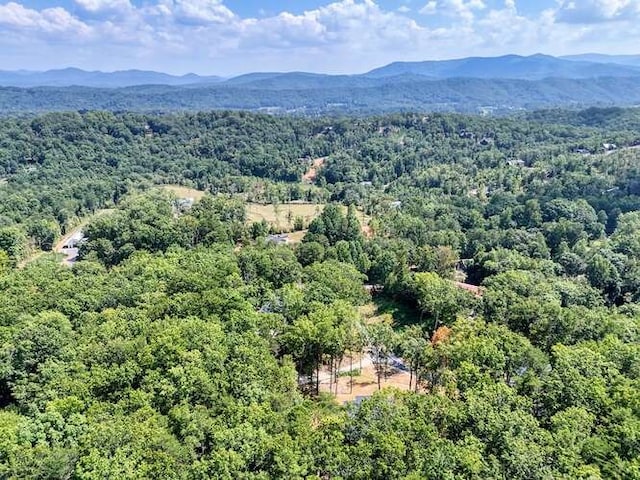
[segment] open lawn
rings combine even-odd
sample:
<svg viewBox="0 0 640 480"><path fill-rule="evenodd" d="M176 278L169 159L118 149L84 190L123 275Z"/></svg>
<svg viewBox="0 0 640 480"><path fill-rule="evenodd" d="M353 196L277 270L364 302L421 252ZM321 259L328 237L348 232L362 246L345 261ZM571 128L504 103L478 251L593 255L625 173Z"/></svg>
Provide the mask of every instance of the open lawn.
<svg viewBox="0 0 640 480"><path fill-rule="evenodd" d="M324 204L315 203L285 203L276 205L272 204L246 203L247 222L258 222L265 220L276 228L276 230L288 231L292 231L294 221L297 216L301 216L304 220L305 227L307 227L311 221L320 215L324 208ZM372 236L372 232L368 225L370 218L358 211L357 217L363 225L363 233L367 236ZM345 215L347 207L343 207Z"/></svg>
<svg viewBox="0 0 640 480"><path fill-rule="evenodd" d="M247 222L259 222L264 220L273 226L276 231L291 232L289 241L293 243L300 242L307 230L295 232L293 231L294 223L296 217L303 217L305 229L312 220L319 216L324 208L324 204L320 203L301 203L295 202L291 203L273 204L251 203L246 203ZM192 198L197 202L207 193L203 191L178 185L163 185L159 187L171 192L179 198ZM370 218L361 212L358 212L358 219L363 223L363 233L369 237L373 235L373 233L368 225ZM344 209L346 215L346 207Z"/></svg>

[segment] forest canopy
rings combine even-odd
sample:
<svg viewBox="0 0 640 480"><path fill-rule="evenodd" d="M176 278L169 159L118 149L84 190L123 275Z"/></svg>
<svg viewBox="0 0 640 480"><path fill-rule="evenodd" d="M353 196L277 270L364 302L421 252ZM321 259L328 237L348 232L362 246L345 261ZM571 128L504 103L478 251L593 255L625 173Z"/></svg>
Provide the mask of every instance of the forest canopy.
<svg viewBox="0 0 640 480"><path fill-rule="evenodd" d="M594 109L583 112L548 111L508 118L439 114L400 114L352 119L276 117L240 112L210 112L160 115L94 111L58 113L0 120L0 478L142 478L549 479L640 478L640 138L638 109ZM77 260L62 264L60 241L81 230ZM373 392L358 396L339 388L356 384L369 367ZM250 205L274 211L274 218L251 216ZM308 218L291 213L301 205L310 206ZM189 199L167 185L199 194ZM404 383L392 384L395 371Z"/></svg>

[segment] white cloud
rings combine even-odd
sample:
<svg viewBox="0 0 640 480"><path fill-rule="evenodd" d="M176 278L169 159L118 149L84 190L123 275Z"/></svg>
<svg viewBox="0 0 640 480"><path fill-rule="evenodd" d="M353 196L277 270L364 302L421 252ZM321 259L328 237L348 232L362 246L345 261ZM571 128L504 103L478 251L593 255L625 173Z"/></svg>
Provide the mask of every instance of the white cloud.
<svg viewBox="0 0 640 480"><path fill-rule="evenodd" d="M241 23L241 31L242 45L249 47L268 48L289 47L294 48L329 45L350 50L383 48L397 42L405 44L407 40L422 30L414 20L395 12L383 11L374 1L357 2L353 0L341 0L313 10L306 11L299 15L284 12L274 17L262 19L248 19Z"/></svg>
<svg viewBox="0 0 640 480"><path fill-rule="evenodd" d="M120 12L130 10L133 8L129 0L74 0L76 4L85 10L92 13L107 12Z"/></svg>
<svg viewBox="0 0 640 480"><path fill-rule="evenodd" d="M89 33L90 29L87 25L71 15L68 11L60 7L48 8L40 11L26 8L20 4L14 2L10 2L4 5L0 5L0 26L2 26L25 33L30 32L39 32L48 34L61 33L68 34L85 35Z"/></svg>
<svg viewBox="0 0 640 480"><path fill-rule="evenodd" d="M232 21L235 17L234 13L219 0L165 0L160 2L161 6L165 7L165 12L179 22L189 24L195 24L204 25L212 23L222 23Z"/></svg>
<svg viewBox="0 0 640 480"><path fill-rule="evenodd" d="M425 6L420 9L419 13L426 15L431 15L436 13L438 5L436 0L430 0Z"/></svg>
<svg viewBox="0 0 640 480"><path fill-rule="evenodd" d="M458 19L468 23L473 21L476 18L474 12L483 10L487 7L483 0L430 0L420 11L420 13L430 15L440 14Z"/></svg>
<svg viewBox="0 0 640 480"><path fill-rule="evenodd" d="M25 7L15 1L0 5L0 50L6 60L2 68L49 68L70 65L94 69L142 68L175 71L226 74L260 70L302 70L336 72L359 72L395 60L418 60L513 53L528 54L538 52L563 54L597 50L614 53L632 53L640 43L640 21L636 21L640 0L558 0L556 7L533 14L518 13L515 0L422 0L420 13L429 15L416 21L407 9L408 2L396 2L400 7L389 11L373 0L329 0L322 6L299 13L263 14L255 18L241 18L221 0L146 0L138 7L129 0L75 0L77 17L59 6L40 10ZM617 19L626 22L623 28L610 22Z"/></svg>
<svg viewBox="0 0 640 480"><path fill-rule="evenodd" d="M556 14L559 22L586 24L622 20L628 20L640 17L640 0L561 0Z"/></svg>

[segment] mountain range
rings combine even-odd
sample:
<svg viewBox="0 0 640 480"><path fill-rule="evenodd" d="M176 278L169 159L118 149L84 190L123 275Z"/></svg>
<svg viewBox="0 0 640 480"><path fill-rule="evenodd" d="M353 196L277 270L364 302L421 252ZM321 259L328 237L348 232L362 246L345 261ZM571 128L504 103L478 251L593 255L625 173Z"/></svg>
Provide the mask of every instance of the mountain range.
<svg viewBox="0 0 640 480"><path fill-rule="evenodd" d="M216 83L224 79L214 76L201 76L193 74L178 76L153 71L131 70L110 72L92 71L87 71L76 68L67 68L63 69L51 70L42 72L22 70L18 71L0 71L0 86L12 86L25 88L43 86L61 87L68 86L81 86L101 88L115 88L151 84L179 86L197 84Z"/></svg>
<svg viewBox="0 0 640 480"><path fill-rule="evenodd" d="M136 70L107 73L67 69L42 72L0 72L0 113L10 113L96 109L109 110L164 111L220 109L261 110L276 113L284 112L311 115L322 113L352 114L415 110L507 113L516 110L531 110L556 107L621 106L640 106L640 56L610 56L588 54L561 58L542 55L522 56L511 55L489 58L476 57L453 60L417 62L397 62L362 74L350 75L333 75L299 72L278 73L270 72L251 73L230 78L194 75L174 76L162 73Z"/></svg>
<svg viewBox="0 0 640 480"><path fill-rule="evenodd" d="M277 73L264 72L247 74L225 79L218 76L201 76L192 73L180 76L151 71L133 70L111 72L87 71L75 68L68 68L41 72L31 71L0 71L0 85L26 88L40 86L62 87L67 86L80 86L100 88L117 88L142 85L196 86L219 84L260 88L305 88L357 86L369 87L381 84L380 79L392 77L403 77L409 81L413 75L423 80L439 80L453 78L511 79L536 80L555 78L580 79L602 77L640 77L640 56L613 56L594 54L559 57L538 54L529 56L508 55L497 57L473 57L451 60L412 62L395 62L362 74L348 75L330 75L299 72Z"/></svg>

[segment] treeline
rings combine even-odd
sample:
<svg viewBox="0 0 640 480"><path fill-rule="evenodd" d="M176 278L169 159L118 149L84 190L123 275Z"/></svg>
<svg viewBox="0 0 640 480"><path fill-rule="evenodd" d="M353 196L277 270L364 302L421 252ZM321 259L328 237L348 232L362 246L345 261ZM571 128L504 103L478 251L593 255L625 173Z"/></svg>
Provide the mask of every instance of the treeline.
<svg viewBox="0 0 640 480"><path fill-rule="evenodd" d="M427 79L423 76L408 74L379 78L356 76L324 76L285 74L277 77L206 85L171 86L151 85L120 88L60 87L36 87L30 88L0 87L0 113L7 114L78 110L97 110L153 112L199 111L211 109L231 109L314 115L348 114L355 115L388 113L419 110L473 113L487 112L508 115L515 111L551 108L634 106L640 101L640 89L636 76L587 78L583 79L551 78L530 80L469 78Z"/></svg>

